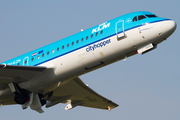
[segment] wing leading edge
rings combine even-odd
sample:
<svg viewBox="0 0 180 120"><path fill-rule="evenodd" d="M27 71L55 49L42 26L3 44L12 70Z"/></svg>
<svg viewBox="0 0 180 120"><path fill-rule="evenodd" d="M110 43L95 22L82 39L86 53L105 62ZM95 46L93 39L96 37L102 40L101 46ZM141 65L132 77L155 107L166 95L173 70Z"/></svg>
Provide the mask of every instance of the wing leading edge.
<svg viewBox="0 0 180 120"><path fill-rule="evenodd" d="M72 108L77 106L81 106L95 108L110 110L118 106L117 104L105 98L98 94L86 85L77 77L65 84L61 83L61 84L58 88L53 91L53 95L52 96L48 101L49 101L46 105L47 108L59 103L64 103L69 104L64 108L67 110L71 109Z"/></svg>
<svg viewBox="0 0 180 120"><path fill-rule="evenodd" d="M0 84L7 84L13 82L18 83L16 84L27 81L38 74L42 72L46 69L46 67L34 66L20 66L10 65L6 65L0 64Z"/></svg>

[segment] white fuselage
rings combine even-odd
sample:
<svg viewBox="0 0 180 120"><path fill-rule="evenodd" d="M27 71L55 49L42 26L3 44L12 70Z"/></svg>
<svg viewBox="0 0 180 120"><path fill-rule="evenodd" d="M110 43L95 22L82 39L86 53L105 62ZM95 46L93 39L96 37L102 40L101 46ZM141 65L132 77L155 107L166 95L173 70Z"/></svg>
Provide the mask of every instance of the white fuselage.
<svg viewBox="0 0 180 120"><path fill-rule="evenodd" d="M119 39L118 40L116 35L110 37L98 42L88 46L91 46L96 45L106 41L108 42L105 46L99 47L93 50L93 49L87 52L88 47L85 47L77 50L65 55L52 60L47 62L40 65L38 66L45 66L54 69L51 71L47 70L44 72L40 74L31 80L20 84L21 87L33 92L34 93L45 93L54 89L59 85L61 81L69 80L75 77L86 73L114 62L125 58L135 54L137 53L137 50L151 43L156 44L158 44L171 35L172 33L175 29L175 25L174 21L163 21L161 22L153 23L149 24L136 28L130 30L125 32L125 37ZM38 90L33 88L39 88Z"/></svg>

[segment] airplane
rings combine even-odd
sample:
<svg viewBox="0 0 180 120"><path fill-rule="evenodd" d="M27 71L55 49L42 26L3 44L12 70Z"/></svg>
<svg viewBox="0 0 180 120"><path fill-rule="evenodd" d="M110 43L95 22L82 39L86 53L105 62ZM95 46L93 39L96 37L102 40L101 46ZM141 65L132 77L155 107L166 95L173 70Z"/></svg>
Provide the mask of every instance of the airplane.
<svg viewBox="0 0 180 120"><path fill-rule="evenodd" d="M19 104L24 109L29 108L43 114L42 108L43 104L47 108L51 107L59 103L66 103L65 110L69 110L77 106L80 106L110 110L118 106L119 105L105 98L94 91L81 81L79 77L81 75L105 66L117 61L125 59L133 55L146 53L156 48L158 44L167 39L175 30L177 25L173 20L159 17L150 12L143 11L139 11L126 14L108 21L102 23L86 30L82 30L78 33L45 46L11 59L0 64L0 106Z"/></svg>

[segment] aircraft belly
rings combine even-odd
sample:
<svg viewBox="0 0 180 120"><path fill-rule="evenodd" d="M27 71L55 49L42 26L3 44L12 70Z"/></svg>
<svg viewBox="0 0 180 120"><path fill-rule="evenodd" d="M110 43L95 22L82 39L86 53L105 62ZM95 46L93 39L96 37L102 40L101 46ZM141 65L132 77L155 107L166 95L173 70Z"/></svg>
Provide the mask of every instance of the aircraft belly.
<svg viewBox="0 0 180 120"><path fill-rule="evenodd" d="M86 52L80 55L79 56L79 60L82 64L84 67L84 69L87 69L100 64L102 62L100 61L96 58L94 54L96 52L89 51L91 52Z"/></svg>

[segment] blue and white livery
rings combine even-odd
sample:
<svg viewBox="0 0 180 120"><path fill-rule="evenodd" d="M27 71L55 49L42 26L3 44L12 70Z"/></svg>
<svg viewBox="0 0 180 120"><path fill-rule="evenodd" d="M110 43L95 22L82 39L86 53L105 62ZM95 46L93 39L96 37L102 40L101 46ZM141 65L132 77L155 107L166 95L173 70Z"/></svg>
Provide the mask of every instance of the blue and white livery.
<svg viewBox="0 0 180 120"><path fill-rule="evenodd" d="M20 104L24 110L29 106L33 110L35 110L40 113L44 112L41 108L44 104L47 108L60 103L66 103L65 111L71 109L77 106L81 106L104 109L110 110L118 106L117 104L99 95L82 82L78 77L78 76L107 65L119 60L129 57L136 54L143 54L152 50L157 47L157 45L169 37L176 29L176 23L170 19L158 17L154 13L141 11L127 14L105 22L96 26L50 44L27 53L7 61L0 63L0 105Z"/></svg>

